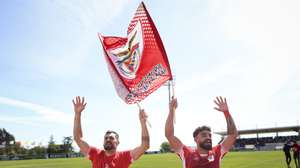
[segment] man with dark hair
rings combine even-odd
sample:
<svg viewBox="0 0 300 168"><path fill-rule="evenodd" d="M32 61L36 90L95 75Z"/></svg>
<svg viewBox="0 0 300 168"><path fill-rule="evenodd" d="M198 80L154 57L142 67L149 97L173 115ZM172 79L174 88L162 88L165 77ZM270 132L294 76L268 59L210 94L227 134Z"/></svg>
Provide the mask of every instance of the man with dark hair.
<svg viewBox="0 0 300 168"><path fill-rule="evenodd" d="M198 148L194 149L185 146L174 134L174 119L175 111L177 107L177 98L172 97L169 107L169 113L168 117L166 121L165 130L165 135L169 142L171 147L180 157L183 162L183 168L220 168L220 164L223 157L229 150L235 142L236 138L237 138L238 134L236 127L232 118L229 111L226 99L227 98L217 97L215 101L214 101L218 107L215 107L215 109L223 113L225 117L227 124L227 135L222 142L214 147L212 147L211 130L208 126L197 127L193 133L194 140Z"/></svg>
<svg viewBox="0 0 300 168"><path fill-rule="evenodd" d="M284 145L283 150L285 154L286 161L288 168L290 168L291 156L290 151L292 147L291 141L287 141Z"/></svg>
<svg viewBox="0 0 300 168"><path fill-rule="evenodd" d="M140 121L142 130L142 135L141 139L142 139L141 145L132 150L124 151L117 151L117 147L119 143L119 135L114 131L109 130L105 133L104 137L103 150L98 149L94 147L89 146L82 138L81 119L81 113L85 108L87 103L85 103L84 98L77 96L73 102L75 114L73 134L74 134L74 139L80 149L81 153L89 157L92 162L92 168L128 168L131 163L139 158L149 147L149 136L146 123L147 115L142 108L140 109L139 116Z"/></svg>
<svg viewBox="0 0 300 168"><path fill-rule="evenodd" d="M204 126L206 125L199 127L198 127L194 130L193 134L193 138L194 138L201 132L205 130L209 131L210 132L211 132L211 128L208 126Z"/></svg>

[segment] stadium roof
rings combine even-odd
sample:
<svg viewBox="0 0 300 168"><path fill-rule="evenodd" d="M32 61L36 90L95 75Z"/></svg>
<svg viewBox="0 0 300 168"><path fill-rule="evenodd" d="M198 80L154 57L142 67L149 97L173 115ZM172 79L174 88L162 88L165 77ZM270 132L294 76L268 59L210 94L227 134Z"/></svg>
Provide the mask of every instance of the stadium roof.
<svg viewBox="0 0 300 168"><path fill-rule="evenodd" d="M300 133L300 126L288 126L286 127L281 127L265 128L254 129L244 130L238 130L239 135L244 135L255 134L266 133L270 133L287 132L291 132L296 131L294 132ZM227 132L214 132L217 134L223 136L227 135Z"/></svg>

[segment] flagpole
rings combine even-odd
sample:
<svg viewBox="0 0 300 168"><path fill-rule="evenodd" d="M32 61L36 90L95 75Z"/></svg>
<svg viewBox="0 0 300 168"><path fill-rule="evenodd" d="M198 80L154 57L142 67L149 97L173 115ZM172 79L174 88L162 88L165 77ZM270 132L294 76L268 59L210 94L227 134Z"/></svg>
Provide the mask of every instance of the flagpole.
<svg viewBox="0 0 300 168"><path fill-rule="evenodd" d="M175 97L175 93L174 86L174 82L175 81L171 80L172 88L172 97L176 98ZM176 116L174 112L173 117L173 122L175 125L176 121Z"/></svg>
<svg viewBox="0 0 300 168"><path fill-rule="evenodd" d="M175 85L173 79L172 81L172 96L176 97L175 96L175 94L174 85Z"/></svg>
<svg viewBox="0 0 300 168"><path fill-rule="evenodd" d="M171 102L171 93L170 88L171 82L170 81L172 80L169 80L168 83L168 87L169 101L169 105Z"/></svg>
<svg viewBox="0 0 300 168"><path fill-rule="evenodd" d="M137 103L136 103L140 111L142 109L138 101Z"/></svg>
<svg viewBox="0 0 300 168"><path fill-rule="evenodd" d="M168 87L169 101L169 109L170 107L172 97L175 97L175 93L173 80L174 79L168 81ZM176 122L176 117L174 112L173 117L174 115L173 120L174 125ZM172 92L171 89L171 84L172 86Z"/></svg>
<svg viewBox="0 0 300 168"><path fill-rule="evenodd" d="M141 104L140 106L139 102L136 102L137 105L139 109L140 112L142 109ZM149 122L147 118L146 121L150 128L152 128L152 126L150 122Z"/></svg>

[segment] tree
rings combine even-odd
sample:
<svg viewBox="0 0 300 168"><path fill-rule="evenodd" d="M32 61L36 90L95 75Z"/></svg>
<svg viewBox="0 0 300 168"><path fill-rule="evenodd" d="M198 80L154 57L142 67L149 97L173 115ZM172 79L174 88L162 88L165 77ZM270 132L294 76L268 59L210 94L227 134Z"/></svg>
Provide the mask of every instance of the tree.
<svg viewBox="0 0 300 168"><path fill-rule="evenodd" d="M73 142L72 136L67 136L69 137L64 137L63 140L63 149L64 153L67 153L65 154L72 152L73 150L72 144Z"/></svg>
<svg viewBox="0 0 300 168"><path fill-rule="evenodd" d="M0 150L0 154L10 154L14 152L13 149L14 144L15 146L15 137L3 128L4 129L0 129L0 144L2 149L3 147L5 148Z"/></svg>
<svg viewBox="0 0 300 168"><path fill-rule="evenodd" d="M43 158L46 153L47 149L45 147L41 146L36 146L30 149L29 150L28 154L37 158Z"/></svg>
<svg viewBox="0 0 300 168"><path fill-rule="evenodd" d="M50 145L54 145L55 143L53 135L52 136L51 134L50 139L48 143L48 147Z"/></svg>
<svg viewBox="0 0 300 168"><path fill-rule="evenodd" d="M56 145L52 134L50 137L50 139L48 143L47 153L50 153L48 154L52 153L56 153L56 149L57 151L56 147L57 148L56 146L58 145Z"/></svg>
<svg viewBox="0 0 300 168"><path fill-rule="evenodd" d="M167 142L163 142L160 146L160 150L162 153L171 152L170 144Z"/></svg>

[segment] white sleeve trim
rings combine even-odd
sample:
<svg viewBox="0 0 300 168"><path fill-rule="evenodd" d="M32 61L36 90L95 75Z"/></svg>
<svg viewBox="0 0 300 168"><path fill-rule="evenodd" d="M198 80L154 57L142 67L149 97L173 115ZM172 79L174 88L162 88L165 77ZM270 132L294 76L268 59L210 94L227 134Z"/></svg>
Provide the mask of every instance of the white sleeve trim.
<svg viewBox="0 0 300 168"><path fill-rule="evenodd" d="M182 161L182 168L186 168L186 164L184 163L186 163L184 154L183 145L177 152L176 150L177 155L178 153Z"/></svg>

